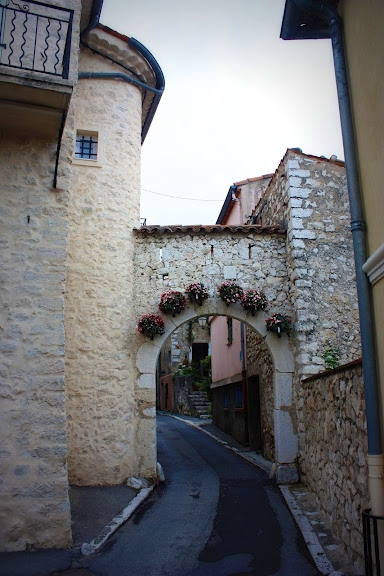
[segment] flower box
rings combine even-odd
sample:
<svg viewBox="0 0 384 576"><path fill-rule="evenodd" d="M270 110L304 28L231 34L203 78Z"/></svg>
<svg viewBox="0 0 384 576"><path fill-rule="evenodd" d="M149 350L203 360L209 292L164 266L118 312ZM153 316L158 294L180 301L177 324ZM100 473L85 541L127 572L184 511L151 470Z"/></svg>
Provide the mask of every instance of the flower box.
<svg viewBox="0 0 384 576"><path fill-rule="evenodd" d="M189 298L190 302L197 302L201 307L203 300L209 297L208 291L202 283L193 282L186 286L185 291Z"/></svg>
<svg viewBox="0 0 384 576"><path fill-rule="evenodd" d="M279 313L276 313L271 316L265 320L267 330L271 332L276 332L279 338L281 337L281 333L284 332L289 336L292 328L292 319L288 316L283 315Z"/></svg>
<svg viewBox="0 0 384 576"><path fill-rule="evenodd" d="M243 294L243 290L241 286L234 281L226 281L216 288L220 297L226 304L228 307L232 303L239 302Z"/></svg>
<svg viewBox="0 0 384 576"><path fill-rule="evenodd" d="M185 309L186 305L186 298L181 292L168 290L162 294L159 305L159 309L164 313L172 313L173 316Z"/></svg>
<svg viewBox="0 0 384 576"><path fill-rule="evenodd" d="M138 326L137 330L144 335L149 336L152 340L154 335L159 334L164 334L165 330L165 324L163 319L160 315L152 314L145 314L140 317L138 322Z"/></svg>
<svg viewBox="0 0 384 576"><path fill-rule="evenodd" d="M268 307L268 302L266 297L264 293L259 290L255 289L250 289L245 292L241 298L241 306L246 310L251 312L254 317L256 311L260 310L264 310Z"/></svg>

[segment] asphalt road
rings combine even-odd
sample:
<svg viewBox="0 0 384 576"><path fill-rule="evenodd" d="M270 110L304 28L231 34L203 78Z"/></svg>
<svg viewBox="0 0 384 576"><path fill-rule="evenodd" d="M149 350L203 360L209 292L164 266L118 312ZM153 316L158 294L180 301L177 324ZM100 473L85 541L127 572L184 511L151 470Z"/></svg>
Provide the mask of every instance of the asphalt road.
<svg viewBox="0 0 384 576"><path fill-rule="evenodd" d="M124 526L94 555L82 561L83 567L98 576L240 576L244 575L265 576L314 576L318 574L301 536L277 488L266 474L208 436L180 421L167 416L158 415L158 458L165 472L166 482L160 485Z"/></svg>

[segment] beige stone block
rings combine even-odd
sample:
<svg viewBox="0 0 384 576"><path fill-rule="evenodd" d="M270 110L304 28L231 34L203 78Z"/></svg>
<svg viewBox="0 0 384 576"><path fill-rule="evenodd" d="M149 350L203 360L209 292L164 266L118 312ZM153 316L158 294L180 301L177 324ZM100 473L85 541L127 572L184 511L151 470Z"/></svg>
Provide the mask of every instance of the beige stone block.
<svg viewBox="0 0 384 576"><path fill-rule="evenodd" d="M292 391L293 375L290 373L281 373L277 372L274 376L274 400L276 409L280 409L284 407L292 407L292 399L293 389Z"/></svg>

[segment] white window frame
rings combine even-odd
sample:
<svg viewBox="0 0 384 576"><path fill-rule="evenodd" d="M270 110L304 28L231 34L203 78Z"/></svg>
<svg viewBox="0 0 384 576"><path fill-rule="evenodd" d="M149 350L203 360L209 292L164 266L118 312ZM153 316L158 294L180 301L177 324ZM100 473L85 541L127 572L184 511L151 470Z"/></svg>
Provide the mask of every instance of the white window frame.
<svg viewBox="0 0 384 576"><path fill-rule="evenodd" d="M76 136L74 146L72 163L75 165L80 165L90 167L101 167L101 152L102 150L100 134L97 130L81 129L80 128L76 130ZM94 138L97 144L97 150L95 158L80 158L76 157L76 153L77 143L79 137L90 137Z"/></svg>

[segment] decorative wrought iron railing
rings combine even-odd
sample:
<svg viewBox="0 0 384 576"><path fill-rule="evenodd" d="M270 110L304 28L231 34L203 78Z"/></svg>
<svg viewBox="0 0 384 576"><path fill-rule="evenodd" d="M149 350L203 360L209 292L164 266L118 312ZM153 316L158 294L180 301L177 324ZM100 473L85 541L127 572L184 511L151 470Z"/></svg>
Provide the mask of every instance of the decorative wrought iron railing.
<svg viewBox="0 0 384 576"><path fill-rule="evenodd" d="M29 71L33 71L67 79L69 71L73 15L73 10L50 5L32 0L21 2L14 0L0 0L0 65Z"/></svg>
<svg viewBox="0 0 384 576"><path fill-rule="evenodd" d="M381 566L381 560L384 553L384 516L376 516L371 513L371 510L368 509L363 511L363 527L364 545L365 567L365 576L384 576L383 568Z"/></svg>

